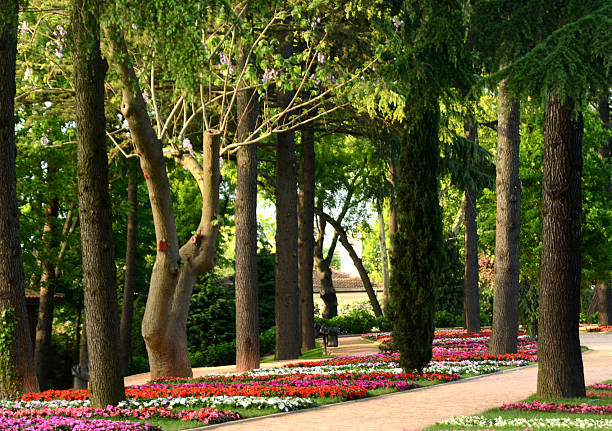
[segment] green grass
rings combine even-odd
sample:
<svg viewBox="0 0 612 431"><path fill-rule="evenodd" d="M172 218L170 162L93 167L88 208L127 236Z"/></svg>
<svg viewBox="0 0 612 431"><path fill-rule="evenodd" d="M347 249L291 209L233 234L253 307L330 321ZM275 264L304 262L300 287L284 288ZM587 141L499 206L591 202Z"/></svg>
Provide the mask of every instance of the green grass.
<svg viewBox="0 0 612 431"><path fill-rule="evenodd" d="M560 418L604 419L612 419L612 415L582 414L576 414L560 412L535 412L511 410L502 410L494 408L474 416L482 416L489 419L492 419L500 417L506 420L517 418L526 418L530 419L547 418ZM585 403L591 405L608 405L612 404L612 398L608 397L596 398L538 398L535 394L523 400L529 402L536 400L544 402L560 404L578 404ZM492 428L492 426L464 426L445 425L438 423L438 424L425 428L425 431L435 431L442 430L449 431L458 429L466 431L476 430L486 428ZM581 431L580 427L547 427L546 431ZM515 431L519 428L523 428L516 425L511 426L494 426L495 431ZM545 428L534 428L534 430L541 430ZM611 379L604 383L612 383ZM587 391L598 391L591 389L587 389Z"/></svg>

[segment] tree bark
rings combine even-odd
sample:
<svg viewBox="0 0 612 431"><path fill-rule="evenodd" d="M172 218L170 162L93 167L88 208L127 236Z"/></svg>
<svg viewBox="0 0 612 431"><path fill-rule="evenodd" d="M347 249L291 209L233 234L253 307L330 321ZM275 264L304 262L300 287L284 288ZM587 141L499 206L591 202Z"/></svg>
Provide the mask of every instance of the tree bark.
<svg viewBox="0 0 612 431"><path fill-rule="evenodd" d="M148 297L142 324L142 333L147 349L152 379L169 376L190 377L192 373L187 350L186 323L193 286L198 276L213 269L217 262L216 247L218 224L219 185L220 181L219 162L220 133L216 130L205 130L203 142L204 161L202 166L188 151L175 148L172 154L176 162L187 168L197 182L202 198L202 215L195 234L179 249L173 206L162 146L153 129L122 34L116 27L106 29L122 87L122 113L127 120L133 142L140 159L140 166L145 177L152 210L157 244L157 253L152 272Z"/></svg>
<svg viewBox="0 0 612 431"><path fill-rule="evenodd" d="M313 273L314 245L314 217L315 171L314 130L312 122L303 128L301 134L301 140L302 150L300 156L299 216L298 225L298 283L300 298L300 309L302 350L306 351L315 348L314 329Z"/></svg>
<svg viewBox="0 0 612 431"><path fill-rule="evenodd" d="M56 228L59 206L57 197L52 197L45 209L45 221L43 229L43 242L45 249L42 265L42 275L40 281L40 291L34 353L34 358L40 390L48 390L48 377L51 354L51 342L54 304L54 300L58 279L55 269L55 265L50 256L59 247ZM47 184L50 185L56 171L48 160Z"/></svg>
<svg viewBox="0 0 612 431"><path fill-rule="evenodd" d="M512 99L503 80L499 85L498 104L498 139L496 173L496 194L497 198L494 285L493 324L488 353L495 354L515 353L517 349L518 311L519 263L520 241L520 213L521 183L519 178L520 114L520 103Z"/></svg>
<svg viewBox="0 0 612 431"><path fill-rule="evenodd" d="M381 200L377 198L376 204L379 232L379 245L381 257L383 277L383 303L382 305L383 313L387 314L390 299L389 296L389 270L387 250L386 243L385 224Z"/></svg>
<svg viewBox="0 0 612 431"><path fill-rule="evenodd" d="M120 326L121 362L123 375L127 377L131 352L131 338L133 317L134 299L134 292L136 280L137 244L137 219L138 197L138 168L136 164L132 159L128 159L128 201L130 208L127 218L126 256L122 308Z"/></svg>
<svg viewBox="0 0 612 431"><path fill-rule="evenodd" d="M316 210L318 216L324 218L326 222L330 223L337 233L338 233L340 241L349 254L353 263L357 269L369 299L375 315L377 317L381 316L383 313L373 288L367 272L364 267L361 259L357 254L348 239L346 232L339 222L327 214L317 209Z"/></svg>
<svg viewBox="0 0 612 431"><path fill-rule="evenodd" d="M464 324L468 333L472 333L480 331L480 317L478 263L478 238L476 218L477 217L476 198L476 191L473 186L467 186L464 191L465 204L464 231ZM466 119L464 127L465 137L474 143L477 143L477 125L474 116L472 115Z"/></svg>
<svg viewBox="0 0 612 431"><path fill-rule="evenodd" d="M259 368L260 362L259 333L257 261L257 144L250 144L239 148L237 152L237 173L235 227L236 231L235 270L236 318L236 366L238 372ZM257 95L256 90L241 90L237 94L237 112L240 118L236 133L236 140L244 141L255 128L257 117ZM244 67L247 61L248 49L242 45L238 59L239 67Z"/></svg>
<svg viewBox="0 0 612 431"><path fill-rule="evenodd" d="M295 145L295 135L294 130L277 134L276 159L276 219L277 223L276 240L276 270L275 293L276 331L276 347L275 356L276 360L297 358L300 353L301 340L300 333L297 240L297 183ZM293 52L293 42L291 34L286 32L281 47L281 55L285 58L289 58ZM278 99L281 109L287 108L293 96L293 92L279 92ZM283 118L282 123L287 119Z"/></svg>
<svg viewBox="0 0 612 431"><path fill-rule="evenodd" d="M323 256L324 233L326 224L325 220L319 217L319 222L317 228L317 237L315 241L314 254L315 265L321 286L320 291L320 296L323 302L322 318L329 319L337 315L337 298L333 283L330 265L336 247L338 235L335 234L326 257Z"/></svg>
<svg viewBox="0 0 612 431"><path fill-rule="evenodd" d="M90 398L92 407L103 407L116 404L125 398L120 360L119 325L116 291L116 271L114 257L111 204L108 189L108 163L106 150L104 102L104 83L107 66L100 53L98 16L99 8L97 2L86 0L73 0L72 22L75 48L73 61L76 103L78 187L79 191L85 315L90 337L88 348L90 360Z"/></svg>
<svg viewBox="0 0 612 431"><path fill-rule="evenodd" d="M12 397L24 392L35 392L39 389L35 371L34 362L25 302L24 278L19 227L19 213L16 189L16 157L14 103L16 89L15 78L17 42L18 0L8 0L0 3L0 214L0 311L11 310L16 320L16 325L13 335L13 351L8 353L7 359L9 363L5 365L15 370L15 376L11 377L5 369L0 376L0 398Z"/></svg>
<svg viewBox="0 0 612 431"><path fill-rule="evenodd" d="M542 397L585 397L585 387L582 358L578 331L581 271L580 251L582 206L581 202L582 142L583 124L582 113L573 112L571 107L562 103L560 97L549 93L547 98L544 131L544 165L542 185L542 238L540 302L537 396Z"/></svg>

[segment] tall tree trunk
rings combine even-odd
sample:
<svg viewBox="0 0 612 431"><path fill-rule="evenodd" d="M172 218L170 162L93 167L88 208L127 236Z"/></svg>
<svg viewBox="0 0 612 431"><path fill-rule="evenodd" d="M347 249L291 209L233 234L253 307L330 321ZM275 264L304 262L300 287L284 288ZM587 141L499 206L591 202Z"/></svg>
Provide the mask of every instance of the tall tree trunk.
<svg viewBox="0 0 612 431"><path fill-rule="evenodd" d="M579 316L581 269L580 255L582 206L581 202L582 144L583 122L582 113L576 113L568 106L562 103L560 97L549 93L547 98L544 131L544 152L542 190L542 238L539 333L537 396L542 397L585 397L585 387L583 367L578 330Z"/></svg>
<svg viewBox="0 0 612 431"><path fill-rule="evenodd" d="M383 279L383 301L382 308L384 313L386 314L388 310L389 299L389 271L387 250L386 243L385 224L383 210L381 200L377 198L376 204L379 232L379 245L382 265Z"/></svg>
<svg viewBox="0 0 612 431"><path fill-rule="evenodd" d="M333 283L330 265L336 247L338 235L335 234L328 252L327 257L323 257L323 252L324 234L326 223L324 219L319 216L319 222L317 227L318 233L315 241L314 252L315 267L320 281L320 296L323 302L322 318L329 319L337 315L337 298Z"/></svg>
<svg viewBox="0 0 612 431"><path fill-rule="evenodd" d="M59 245L56 230L57 219L59 207L57 197L52 197L45 209L45 221L43 229L43 242L46 250L42 261L42 274L40 282L40 292L34 351L34 358L39 385L41 390L48 390L48 378L51 354L51 341L54 304L54 297L58 280L58 275L55 270L55 264L51 259L51 254L55 252ZM49 186L56 172L48 160L48 169L47 182Z"/></svg>
<svg viewBox="0 0 612 431"><path fill-rule="evenodd" d="M138 167L136 161L128 158L128 201L130 208L127 218L126 256L122 308L120 326L121 360L122 370L122 375L127 376L131 354L131 338L133 317L134 299L134 293L136 278L137 248L137 219L138 197Z"/></svg>
<svg viewBox="0 0 612 431"><path fill-rule="evenodd" d="M119 324L116 290L116 271L114 257L111 204L108 188L108 163L106 149L104 102L104 85L107 66L101 55L100 48L98 15L101 9L98 2L90 0L73 0L71 21L74 38L74 54L73 61L76 105L78 186L79 192L85 316L89 332L88 349L90 361L90 400L92 406L101 408L110 405L115 405L125 397L120 359Z"/></svg>
<svg viewBox="0 0 612 431"><path fill-rule="evenodd" d="M419 105L411 108L411 114L402 143L400 162L401 169L397 191L398 213L398 229L393 238L392 272L391 285L393 337L399 348L401 365L404 370L421 369L431 360L434 329L435 290L438 283L438 268L442 253L442 227L438 191L439 187L438 176L439 155L438 136L440 111L437 100L431 96L422 98Z"/></svg>
<svg viewBox="0 0 612 431"><path fill-rule="evenodd" d="M9 310L14 314L16 326L13 333L8 335L13 337L13 350L0 352L8 361L7 366L15 371L13 376L3 369L0 373L0 399L12 397L21 393L39 391L35 370L25 302L24 277L19 229L19 213L16 190L16 158L14 100L16 90L15 77L17 42L18 0L8 0L0 3L0 219L0 311Z"/></svg>
<svg viewBox="0 0 612 431"><path fill-rule="evenodd" d="M596 293L598 317L598 324L604 326L612 325L612 294L611 287L608 280L599 280L596 285ZM599 106L599 113L604 129L610 129L610 110L608 94L606 91L606 94L600 97ZM610 163L610 141L602 143L598 151L599 155L603 160L605 165ZM610 189L611 187L609 175L605 179L605 190L606 202L610 203ZM604 168L602 175L607 175Z"/></svg>
<svg viewBox="0 0 612 431"><path fill-rule="evenodd" d="M276 344L275 359L291 359L299 357L301 343L300 334L297 240L297 183L295 145L295 135L292 131L277 134L276 159L276 219L277 223L276 240L276 270L275 293L276 331ZM285 58L289 58L293 52L293 42L291 33L287 32L281 48L281 55ZM292 92L286 93L279 92L278 98L281 109L287 108L293 96Z"/></svg>
<svg viewBox="0 0 612 431"><path fill-rule="evenodd" d="M367 272L363 266L362 260L359 257L348 239L346 232L339 222L327 214L317 209L318 216L324 218L327 222L331 224L339 236L340 242L349 254L353 263L357 269L367 294L376 317L380 316L383 314L379 303L373 288Z"/></svg>
<svg viewBox="0 0 612 431"><path fill-rule="evenodd" d="M467 186L464 191L465 204L464 232L464 322L467 332L471 333L480 331L480 317L478 263L478 238L476 218L477 217L476 198L477 200L476 192L472 186ZM477 124L473 115L466 119L464 126L465 137L476 145L477 139Z"/></svg>
<svg viewBox="0 0 612 431"><path fill-rule="evenodd" d="M259 368L260 362L259 334L257 256L257 144L250 144L239 148L237 152L237 175L235 220L236 236L235 269L236 319L236 365L238 373L252 369ZM236 133L236 140L244 141L255 128L257 117L257 94L254 89L238 91L237 98L237 112L240 118ZM248 49L242 45L238 59L239 67L243 68L247 61Z"/></svg>
<svg viewBox="0 0 612 431"><path fill-rule="evenodd" d="M519 177L520 115L520 103L512 99L503 80L499 85L498 104L498 138L496 172L496 194L497 198L494 285L493 326L488 352L494 354L516 353L517 349L519 267L520 235L520 211L521 185Z"/></svg>
<svg viewBox="0 0 612 431"><path fill-rule="evenodd" d="M111 27L106 30L122 87L122 112L128 123L132 140L140 157L140 165L146 181L153 217L157 247L156 259L153 268L142 327L142 334L147 348L152 379L169 376L188 377L192 375L187 349L186 324L190 298L198 276L212 270L217 263L216 244L218 229L218 213L220 176L219 167L220 132L212 129L204 131L203 145L204 161L202 165L185 149L175 149L172 154L176 162L187 168L197 183L202 197L202 213L196 232L179 250L179 245L170 189L161 142L153 129L121 31Z"/></svg>
<svg viewBox="0 0 612 431"><path fill-rule="evenodd" d="M300 309L302 350L306 351L315 348L314 331L313 271L314 247L314 209L315 175L314 129L311 122L302 129L301 136L302 149L300 159L299 213L298 228L298 282L300 298Z"/></svg>

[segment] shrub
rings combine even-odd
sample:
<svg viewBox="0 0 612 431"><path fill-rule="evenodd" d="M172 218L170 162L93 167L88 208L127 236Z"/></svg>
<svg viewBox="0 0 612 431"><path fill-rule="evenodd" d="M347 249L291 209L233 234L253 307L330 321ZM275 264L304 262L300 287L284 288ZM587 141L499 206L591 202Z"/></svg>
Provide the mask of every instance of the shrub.
<svg viewBox="0 0 612 431"><path fill-rule="evenodd" d="M438 310L435 314L434 320L436 328L444 328L453 327L457 324L457 320L462 321L462 316L457 316L447 311L443 310Z"/></svg>

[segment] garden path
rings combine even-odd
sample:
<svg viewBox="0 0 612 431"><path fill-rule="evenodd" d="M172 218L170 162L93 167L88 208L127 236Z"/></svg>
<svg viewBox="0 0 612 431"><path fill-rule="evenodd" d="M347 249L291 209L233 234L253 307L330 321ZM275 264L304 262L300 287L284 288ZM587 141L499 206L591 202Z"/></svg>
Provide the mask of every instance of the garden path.
<svg viewBox="0 0 612 431"><path fill-rule="evenodd" d="M411 391L390 394L378 397L352 401L295 412L284 413L205 427L197 430L211 430L219 428L229 431L243 430L254 431L311 431L332 430L337 431L348 430L352 431L371 430L415 430L449 418L456 415L471 415L500 405L505 402L515 402L525 398L536 391L537 373L537 366L531 366ZM602 334L586 333L581 335L581 344L589 347L590 351L583 353L586 383L590 384L612 378L612 333ZM341 348L335 349L334 354L371 353L375 345L366 346L367 341L358 340L357 337L340 338ZM232 367L215 368L216 372L230 370ZM197 368L194 373L207 372Z"/></svg>

